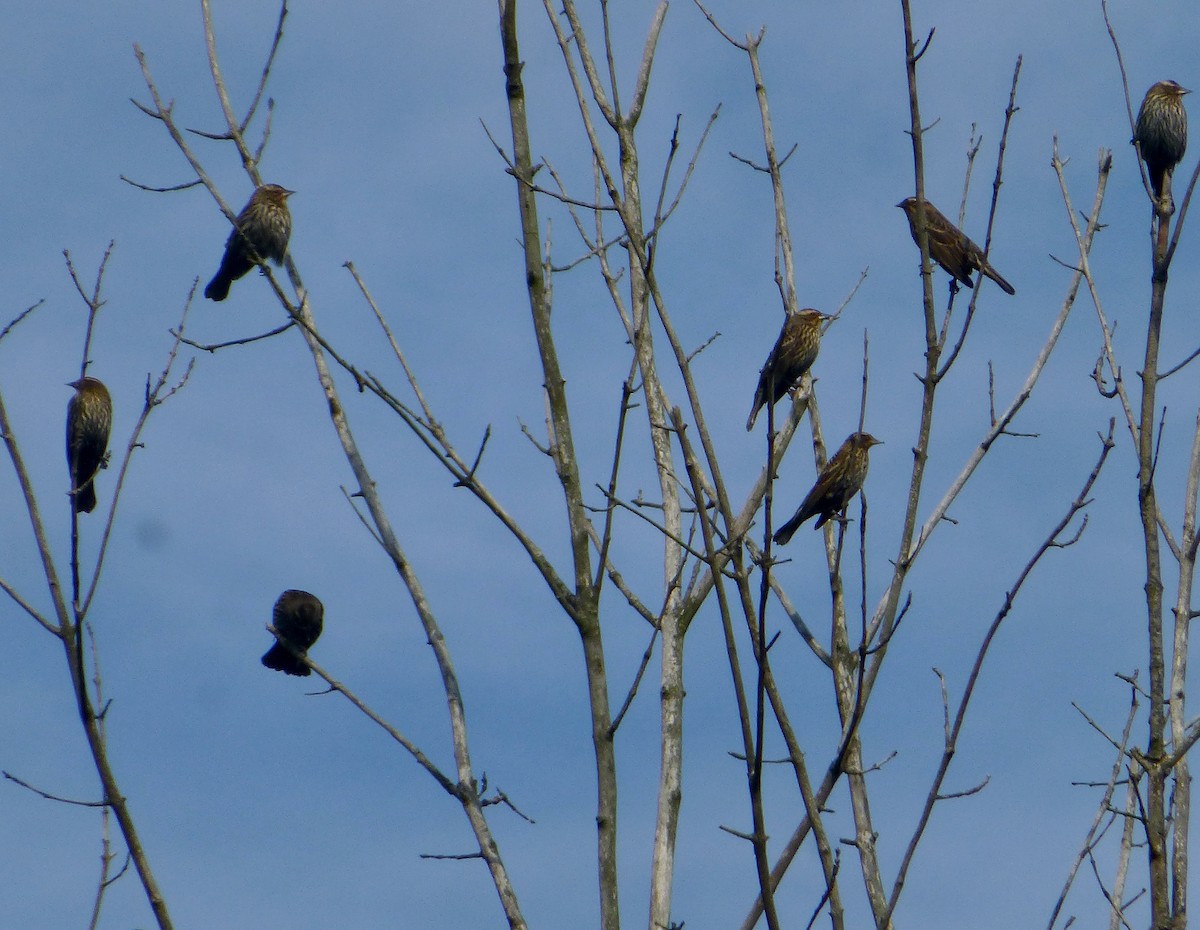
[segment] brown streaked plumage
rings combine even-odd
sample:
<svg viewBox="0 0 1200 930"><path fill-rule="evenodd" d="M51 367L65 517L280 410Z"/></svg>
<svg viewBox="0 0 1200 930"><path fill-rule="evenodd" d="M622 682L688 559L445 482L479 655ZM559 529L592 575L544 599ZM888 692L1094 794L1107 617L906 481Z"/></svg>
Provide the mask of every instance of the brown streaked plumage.
<svg viewBox="0 0 1200 930"><path fill-rule="evenodd" d="M291 232L291 216L286 201L293 192L276 184L266 184L257 188L237 218L236 228L229 235L219 270L205 289L205 297L219 302L227 298L232 282L242 277L256 265L270 260L279 265L283 262Z"/></svg>
<svg viewBox="0 0 1200 930"><path fill-rule="evenodd" d="M814 515L820 515L814 528L818 529L835 515L844 512L855 495L862 489L869 468L869 448L883 442L864 432L857 432L849 436L825 466L813 487L807 494L793 517L775 533L773 539L777 545L785 545L801 525Z"/></svg>
<svg viewBox="0 0 1200 930"><path fill-rule="evenodd" d="M1147 168L1155 197L1161 199L1167 176L1171 174L1186 152L1187 138L1187 117L1182 98L1189 92L1173 80L1156 82L1147 92L1140 107L1132 143L1138 146Z"/></svg>
<svg viewBox="0 0 1200 930"><path fill-rule="evenodd" d="M93 478L99 469L105 465L112 418L112 404L110 395L103 383L93 377L85 377L69 384L76 391L68 403L66 429L66 448L74 510L78 513L91 513L97 504Z"/></svg>
<svg viewBox="0 0 1200 930"><path fill-rule="evenodd" d="M819 353L821 336L821 324L829 317L811 308L788 316L783 325L777 340L761 370L750 414L746 424L747 431L752 430L759 411L766 404L774 405L811 368Z"/></svg>
<svg viewBox="0 0 1200 930"><path fill-rule="evenodd" d="M323 606L320 600L308 592L291 589L283 592L274 604L272 624L281 636L302 653L312 647L322 632L323 624ZM311 676L311 668L278 640L261 659L262 664L268 668L285 672L290 675Z"/></svg>
<svg viewBox="0 0 1200 930"><path fill-rule="evenodd" d="M982 250L928 201L924 205L930 255L954 280L973 288L972 273L977 270L994 281L1008 294L1015 295L1015 290L987 261ZM918 242L917 217L917 198L909 197L896 205L905 212L914 242Z"/></svg>

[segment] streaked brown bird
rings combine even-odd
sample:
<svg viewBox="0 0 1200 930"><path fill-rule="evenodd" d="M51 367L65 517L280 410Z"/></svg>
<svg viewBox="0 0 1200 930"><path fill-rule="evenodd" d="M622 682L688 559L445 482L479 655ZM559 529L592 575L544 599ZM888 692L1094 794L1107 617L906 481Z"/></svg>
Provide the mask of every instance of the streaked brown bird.
<svg viewBox="0 0 1200 930"><path fill-rule="evenodd" d="M1182 99L1189 91L1174 81L1168 80L1156 83L1147 91L1139 111L1132 143L1138 146L1148 172L1155 197L1161 199L1166 177L1183 158L1187 143L1187 118Z"/></svg>
<svg viewBox="0 0 1200 930"><path fill-rule="evenodd" d="M801 525L814 515L820 515L814 528L818 529L835 515L844 512L855 495L862 489L869 467L869 448L882 442L866 432L857 432L849 436L825 466L813 488L809 491L794 516L775 533L773 539L777 545L785 545Z"/></svg>
<svg viewBox="0 0 1200 930"><path fill-rule="evenodd" d="M752 430L759 411L766 404L775 404L811 367L819 354L821 335L821 325L827 316L811 308L787 316L777 340L761 370L751 411L746 424L747 431Z"/></svg>
<svg viewBox="0 0 1200 930"><path fill-rule="evenodd" d="M68 384L76 390L68 404L66 428L66 451L72 487L71 492L75 512L91 513L97 504L93 478L99 469L105 465L112 418L112 404L110 394L103 383L93 377L85 377Z"/></svg>
<svg viewBox="0 0 1200 930"><path fill-rule="evenodd" d="M983 250L954 225L928 201L924 201L925 217L927 227L930 256L936 262L958 282L973 288L972 273L977 270L994 281L1008 294L1015 295L1015 290L985 259ZM917 198L911 196L897 204L906 214L914 242L918 242L917 217Z"/></svg>
<svg viewBox="0 0 1200 930"><path fill-rule="evenodd" d="M274 604L272 624L279 634L295 648L303 653L313 646L322 632L323 624L323 605L317 597L305 591L289 589L283 592ZM311 676L311 668L290 651L278 640L261 659L263 665L271 669L282 671L290 675Z"/></svg>
<svg viewBox="0 0 1200 930"><path fill-rule="evenodd" d="M224 300L228 295L231 284L245 275L256 265L270 260L279 265L283 262L291 231L291 216L286 201L294 192L276 184L266 184L257 188L237 218L236 226L227 239L224 254L218 271L205 289L205 297L218 301Z"/></svg>

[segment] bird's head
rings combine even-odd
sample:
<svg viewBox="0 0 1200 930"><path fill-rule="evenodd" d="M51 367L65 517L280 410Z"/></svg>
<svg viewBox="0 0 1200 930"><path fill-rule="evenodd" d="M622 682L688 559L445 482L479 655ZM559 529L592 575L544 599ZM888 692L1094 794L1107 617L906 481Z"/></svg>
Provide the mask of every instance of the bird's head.
<svg viewBox="0 0 1200 930"><path fill-rule="evenodd" d="M258 189L257 193L269 199L280 202L285 202L295 191L287 189L277 184L265 184Z"/></svg>
<svg viewBox="0 0 1200 930"><path fill-rule="evenodd" d="M1180 98L1184 95L1190 93L1190 90L1183 87L1173 80L1167 80L1156 83L1149 92L1158 96Z"/></svg>

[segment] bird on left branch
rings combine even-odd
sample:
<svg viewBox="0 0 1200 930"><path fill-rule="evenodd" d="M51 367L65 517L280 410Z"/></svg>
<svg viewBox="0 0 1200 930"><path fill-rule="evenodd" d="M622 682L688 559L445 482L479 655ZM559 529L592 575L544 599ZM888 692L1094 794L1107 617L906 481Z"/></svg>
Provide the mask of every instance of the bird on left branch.
<svg viewBox="0 0 1200 930"><path fill-rule="evenodd" d="M84 377L69 384L76 391L68 403L66 429L66 451L71 481L71 494L75 513L91 513L97 504L94 486L94 478L99 469L105 466L112 419L112 403L110 394L102 382L92 377Z"/></svg>
<svg viewBox="0 0 1200 930"><path fill-rule="evenodd" d="M296 654L281 641L277 641L261 659L262 664L268 668L285 672L289 675L302 676L311 676L311 669L296 653L303 654L315 644L323 629L323 605L317 597L305 591L291 589L283 592L274 604L272 623L279 635L295 649Z"/></svg>

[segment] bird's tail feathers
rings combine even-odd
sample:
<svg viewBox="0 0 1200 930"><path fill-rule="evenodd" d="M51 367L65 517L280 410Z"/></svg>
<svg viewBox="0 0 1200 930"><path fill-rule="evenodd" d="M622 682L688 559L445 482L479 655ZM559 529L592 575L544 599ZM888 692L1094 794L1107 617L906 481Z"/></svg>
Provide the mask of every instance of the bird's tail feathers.
<svg viewBox="0 0 1200 930"><path fill-rule="evenodd" d="M219 273L212 279L206 287L204 292L204 296L209 299L216 301L223 301L228 296L231 284L231 279Z"/></svg>
<svg viewBox="0 0 1200 930"><path fill-rule="evenodd" d="M311 676L311 670L308 665L295 656L284 647L282 643L277 643L262 656L261 662L267 668L284 672L289 675L302 676Z"/></svg>
<svg viewBox="0 0 1200 930"><path fill-rule="evenodd" d="M97 504L97 500L93 482L90 479L85 485L73 492L74 498L74 508L76 513L89 513L93 511Z"/></svg>
<svg viewBox="0 0 1200 930"><path fill-rule="evenodd" d="M1015 290L1012 285L1008 282L989 264L982 265L982 273L990 278L1004 290L1008 295L1015 295Z"/></svg>
<svg viewBox="0 0 1200 930"><path fill-rule="evenodd" d="M801 513L798 512L774 534L773 539L777 545L786 545L807 516L802 517Z"/></svg>

